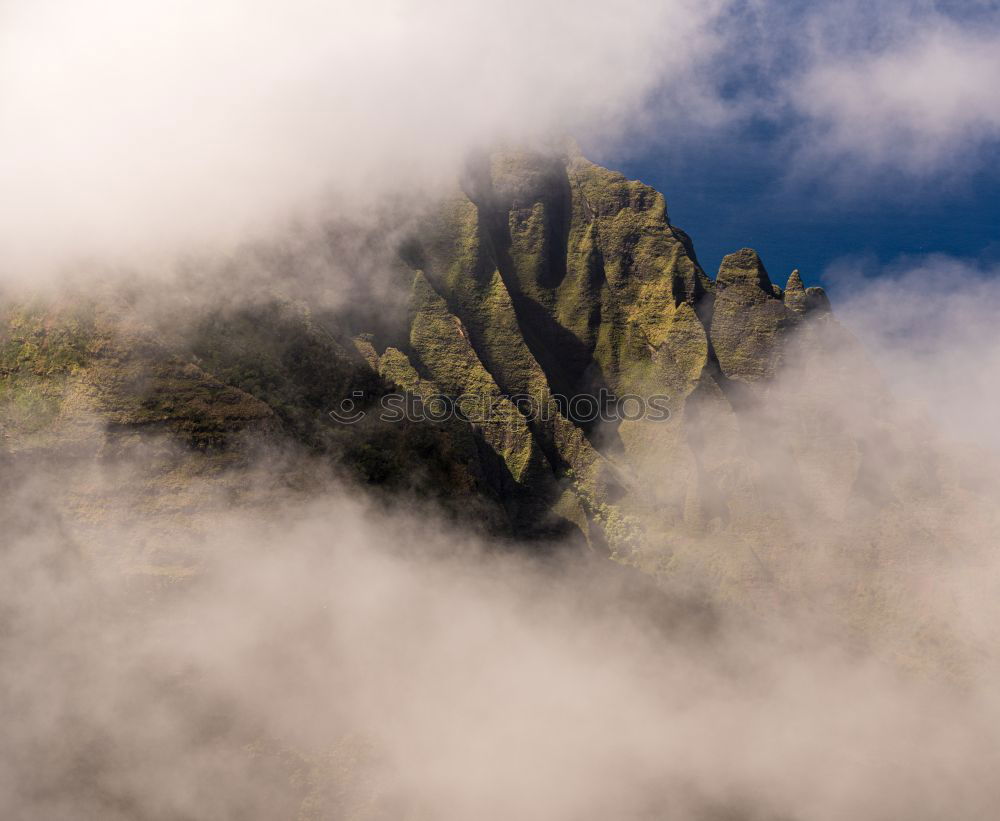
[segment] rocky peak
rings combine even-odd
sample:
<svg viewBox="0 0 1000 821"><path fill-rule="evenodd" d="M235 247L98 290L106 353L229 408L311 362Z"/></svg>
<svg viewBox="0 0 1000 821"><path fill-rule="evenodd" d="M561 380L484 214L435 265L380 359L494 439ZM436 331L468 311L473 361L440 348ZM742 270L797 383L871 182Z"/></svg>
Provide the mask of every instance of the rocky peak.
<svg viewBox="0 0 1000 821"><path fill-rule="evenodd" d="M806 298L806 294L799 271L795 268L790 275L784 290L784 302L787 308L797 313L804 313L807 309Z"/></svg>
<svg viewBox="0 0 1000 821"><path fill-rule="evenodd" d="M716 287L717 291L736 285L744 285L756 287L768 297L774 297L774 290L769 276L757 252L749 248L744 248L734 253L727 255L722 262L716 280Z"/></svg>

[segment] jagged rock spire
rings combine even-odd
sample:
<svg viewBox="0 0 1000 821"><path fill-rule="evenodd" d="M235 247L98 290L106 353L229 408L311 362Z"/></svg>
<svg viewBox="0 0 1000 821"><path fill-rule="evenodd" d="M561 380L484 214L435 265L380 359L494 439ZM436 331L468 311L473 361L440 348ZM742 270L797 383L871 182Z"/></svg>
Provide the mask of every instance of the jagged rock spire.
<svg viewBox="0 0 1000 821"><path fill-rule="evenodd" d="M784 302L787 308L797 313L804 313L807 309L807 302L805 289L798 269L794 269L790 275L785 288L784 297Z"/></svg>
<svg viewBox="0 0 1000 821"><path fill-rule="evenodd" d="M752 249L745 248L723 258L715 283L716 297L710 332L710 336L723 373L729 378L749 382L771 375L776 363L777 346L782 328L788 322L788 313L782 303L757 252Z"/></svg>
<svg viewBox="0 0 1000 821"><path fill-rule="evenodd" d="M722 289L736 284L755 285L770 296L774 295L772 283L766 270L757 252L749 248L744 248L734 253L727 255L722 261L716 281L716 289Z"/></svg>

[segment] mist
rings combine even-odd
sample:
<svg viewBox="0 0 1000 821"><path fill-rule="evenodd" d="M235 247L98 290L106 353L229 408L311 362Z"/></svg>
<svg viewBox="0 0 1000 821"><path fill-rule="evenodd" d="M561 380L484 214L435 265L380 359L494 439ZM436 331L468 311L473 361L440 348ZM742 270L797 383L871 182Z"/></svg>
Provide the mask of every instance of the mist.
<svg viewBox="0 0 1000 821"><path fill-rule="evenodd" d="M5 3L0 34L0 176L4 191L0 248L4 281L25 282L84 265L125 266L142 272L175 264L178 255L207 251L230 252L239 242L284 230L291 222L315 220L317 211L359 219L383 197L453 185L468 152L507 140L524 143L566 134L612 140L652 89L695 86L695 68L713 51L715 39L708 28L721 4L675 0L657 5L636 0L612 8L597 2L506 3L501 6L440 0L417 5L386 0L362 4L343 2L124 2L76 3L48 1Z"/></svg>
<svg viewBox="0 0 1000 821"><path fill-rule="evenodd" d="M926 257L903 259L874 272L867 260L846 258L834 264L826 275L838 300L838 316L856 332L871 357L885 362L883 372L898 400L908 402L936 420L944 436L956 441L995 452L1000 444L993 422L998 404L996 377L1000 364L997 335L992 318L1000 306L1000 287L996 265L934 254Z"/></svg>
<svg viewBox="0 0 1000 821"><path fill-rule="evenodd" d="M967 357L970 336L989 328L992 302L958 295L944 302L930 334L923 296L929 280L952 277L955 262L945 262L867 285L852 280L857 302L844 300L844 322L853 329L804 330L830 337L767 389L768 402L746 412L735 442L757 490L730 486L730 522L680 534L662 546L671 570L647 575L569 544L542 552L484 538L425 503L371 496L293 453L259 453L228 480L210 472L151 492L143 479L174 445L153 442L111 458L49 463L8 456L4 472L2 702L7 743L0 762L6 818L623 818L982 818L997 813L1000 706L995 690L998 571L995 543L1000 472L990 450L958 450L946 425L952 408L979 419L998 408L995 387L971 375L980 365ZM947 413L892 398L930 366L949 377ZM866 503L842 479L844 462L865 459ZM906 337L918 327L927 330L920 347L874 343ZM871 368L859 366L857 336L872 345ZM677 468L666 450L659 456L667 479ZM790 476L785 445L795 450L799 474Z"/></svg>
<svg viewBox="0 0 1000 821"><path fill-rule="evenodd" d="M607 818L883 818L988 817L997 810L998 702L990 684L996 657L978 660L976 674L959 679L914 672L796 604L752 615L715 601L682 598L629 571L573 552L543 559L484 542L421 509L386 507L333 484L317 495L278 493L263 472L254 505L234 508L203 486L205 496L183 520L130 505L94 524L65 514L80 486L60 487L35 468L31 477L9 472L4 504L2 698L6 743L0 763L7 818ZM118 474L89 472L87 492L121 496ZM964 558L947 562L952 574L965 566ZM830 579L802 579L801 589Z"/></svg>
<svg viewBox="0 0 1000 821"><path fill-rule="evenodd" d="M918 0L899 0L879 10L851 2L835 9L756 3L629 0L625 5L557 0L495 4L438 0L417 5L390 0L367 3L255 0L92 2L11 0L0 13L0 283L20 286L125 271L130 277L169 273L182 261L199 254L228 256L245 242L279 238L291 228L342 218L379 225L385 201L435 196L454 185L469 154L502 144L543 145L572 136L598 157L663 152L719 134L737 133L761 119L780 128L789 181L797 185L817 174L837 174L846 189L859 190L893 170L899 179L934 180L980 168L997 133L993 87L975 78L996 75L994 37L989 11L966 19ZM914 77L933 77L932 95Z"/></svg>
<svg viewBox="0 0 1000 821"><path fill-rule="evenodd" d="M1000 348L996 267L936 257L903 261L867 279L864 262L847 257L827 273L837 318L801 329L778 377L747 392L737 417L731 395L702 410L703 443L689 452L651 443L634 483L652 490L639 524L654 533L695 461L724 477L697 518L662 535L647 554L610 558L578 538L521 544L412 491L429 478L415 470L409 489L391 496L347 480L335 465L268 437L216 464L154 432L116 439L111 424L79 414L65 449L9 449L0 418L0 704L6 743L0 754L0 812L8 819L536 819L540 820L990 818L1000 813L1000 701L996 693L998 604ZM770 85L773 96L726 86L736 72L768 70L790 20L771 3L752 4L770 37L736 53L761 33L726 2L389 2L14 2L0 7L0 297L41 285L63 305L99 301L110 318L188 349L204 316L280 297L304 305L318 324L342 308L387 321L406 310L396 277L399 246L426 211L458 188L469 156L501 146L564 147L568 136L610 152L632 139L697 139L703 129L738 126L759 104L766 117L793 110L807 125L789 155L933 177L996 132L989 91L966 82L995 68L989 37L951 27L936 37L872 38L854 49L805 37L802 72ZM910 75L946 65L934 78L948 106L929 106Z"/></svg>

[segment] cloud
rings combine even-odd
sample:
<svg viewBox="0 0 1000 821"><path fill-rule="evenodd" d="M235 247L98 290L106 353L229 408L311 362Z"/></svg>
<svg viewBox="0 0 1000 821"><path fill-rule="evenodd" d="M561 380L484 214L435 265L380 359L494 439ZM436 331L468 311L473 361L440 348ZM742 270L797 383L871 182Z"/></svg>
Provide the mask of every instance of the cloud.
<svg viewBox="0 0 1000 821"><path fill-rule="evenodd" d="M0 755L0 791L13 818L293 817L326 810L338 817L520 818L803 817L814 819L996 816L998 759L995 639L995 511L942 481L931 493L909 482L925 466L915 451L950 460L950 449L873 393L858 397L852 349L832 353L836 369L792 372L826 388L817 402L779 394L761 419L709 426L704 461L721 466L723 500L734 510L731 529L664 538L663 565L711 599L697 604L605 564L533 562L449 528L426 511L384 510L334 487L313 500L279 495L242 508L200 509L215 495L192 478L181 490L115 476L107 463L55 467L4 459L0 503L5 539L0 556L0 707L7 743ZM498 138L531 140L564 130L611 138L651 92L670 94L728 40L708 27L717 8L685 3L465 3L94 2L84 3L6 3L0 46L0 171L5 181L0 237L6 274L22 279L83 255L147 265L190 247L223 246L319 202L328 213L363 212L386 191L436 185L452 176L464 151ZM956 429L972 420L989 436L997 415L996 272L945 258L894 269L878 283L844 279L853 290L837 305L900 391L912 391ZM963 59L956 31L866 43L858 64L874 72L870 89L846 57L816 53L794 102L831 135L826 151L877 163L947 160L946 146L982 135L989 89L968 90L979 68L948 74L970 109L944 102L939 121L912 86L909 70ZM851 483L861 460L895 501L867 520ZM761 491L792 508L789 527L762 518ZM778 455L782 445L801 449L796 486ZM960 686L912 671L920 663L955 674ZM654 457L665 489L685 473ZM881 141L896 127L904 149L892 153ZM970 52L969 66L993 66L984 48ZM133 466L139 478L156 467L148 457ZM863 139L848 127L876 117ZM815 426L801 430L802 410L819 415ZM996 476L977 487L991 504Z"/></svg>
<svg viewBox="0 0 1000 821"><path fill-rule="evenodd" d="M781 165L815 173L889 169L921 177L976 164L978 150L998 139L999 37L996 16L985 13L971 21L910 0L872 7L851 3L835 8L724 0L617 3L513 0L509 3L377 0L370 3L257 0L252 2L11 0L3 5L0 43L0 281L31 282L74 264L151 270L174 262L178 255L229 249L289 223L345 212L355 221L385 197L434 192L450 181L469 150L507 140L525 143L571 133L600 154L634 153L640 143L671 152L707 134L731 134L739 151L746 122L760 117L782 126Z"/></svg>
<svg viewBox="0 0 1000 821"><path fill-rule="evenodd" d="M713 617L703 604L672 598L623 567L571 558L546 562L504 552L419 512L383 509L333 487L314 499L272 497L271 504L200 515L195 534L131 507L120 521L102 512L100 534L83 561L75 541L89 526L66 513L57 487L36 466L7 487L3 502L7 538L0 562L5 621L0 638L0 707L7 743L0 755L0 781L9 818L344 818L524 819L773 818L989 817L996 811L997 699L986 678L960 687L910 674L820 628L805 612ZM88 487L125 498L114 475L88 471ZM176 571L192 559L201 571L193 577Z"/></svg>
<svg viewBox="0 0 1000 821"><path fill-rule="evenodd" d="M1000 337L997 333L995 317L1000 313L1000 267L942 255L905 258L875 270L864 259L846 258L836 261L823 276L831 284L839 318L854 330L896 394L935 420L948 438L1000 453L1000 435L994 423L1000 410L1000 399L995 376L1000 370Z"/></svg>
<svg viewBox="0 0 1000 821"><path fill-rule="evenodd" d="M0 557L0 714L8 743L0 754L0 786L10 818L372 818L495 819L802 818L993 817L999 801L992 776L999 764L997 678L996 461L975 453L987 465L975 487L949 445L873 389L855 347L821 347L819 360L795 360L755 413L750 403L737 424L724 397L700 410L707 434L698 456L728 509L729 524L670 528L643 559L661 570L662 588L624 567L578 557L533 560L441 522L432 511L373 503L333 485L314 495L281 489L277 460L258 465L266 478L187 468L183 452L166 476L158 442L131 462L118 447L101 448L102 460L9 454L0 465L0 517L6 535ZM996 294L985 271L954 260L931 259L899 269L893 282L845 280L851 296L837 305L858 331L875 333L882 372L918 377L929 364L945 376L954 407L996 419L995 369L970 346L995 351ZM651 490L684 487L677 449L650 441Z"/></svg>
<svg viewBox="0 0 1000 821"><path fill-rule="evenodd" d="M236 0L98 0L82 3L59 0L5 2L0 39L0 180L3 191L0 238L3 277L24 280L76 259L121 262L148 268L181 252L224 247L295 215L341 210L356 218L379 196L449 182L469 149L500 140L528 141L556 134L613 135L654 88L683 83L716 42L708 27L723 2L627 0L613 6L595 0L491 3L456 0L346 2Z"/></svg>
<svg viewBox="0 0 1000 821"><path fill-rule="evenodd" d="M804 148L804 161L854 162L866 169L890 169L921 177L975 164L977 151L1000 140L1000 27L963 27L934 15L924 18L903 37L871 49L820 56L790 85L790 102L807 123L808 143Z"/></svg>

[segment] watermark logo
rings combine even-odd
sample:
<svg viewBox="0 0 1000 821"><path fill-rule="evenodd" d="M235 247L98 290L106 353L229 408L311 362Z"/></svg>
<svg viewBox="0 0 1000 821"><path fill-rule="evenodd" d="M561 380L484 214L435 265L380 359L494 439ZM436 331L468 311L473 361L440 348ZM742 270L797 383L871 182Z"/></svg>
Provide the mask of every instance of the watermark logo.
<svg viewBox="0 0 1000 821"><path fill-rule="evenodd" d="M519 394L509 396L494 394L466 393L456 396L435 394L423 397L409 393L390 393L380 396L375 410L382 422L422 422L443 423L454 420L483 425L505 423L511 419L512 405L528 422L552 420L558 414L577 424L587 425L599 422L609 423L641 420L658 422L670 419L669 396L660 394L643 397L637 394L616 395L604 388L593 394L579 394L569 397L559 394L542 396ZM369 414L365 392L355 391L328 413L338 424L350 425L359 422Z"/></svg>
<svg viewBox="0 0 1000 821"><path fill-rule="evenodd" d="M341 424L354 424L360 421L366 416L366 412L361 407L365 398L365 393L362 391L354 391L351 396L343 399L336 408L330 411L328 415L337 422Z"/></svg>

